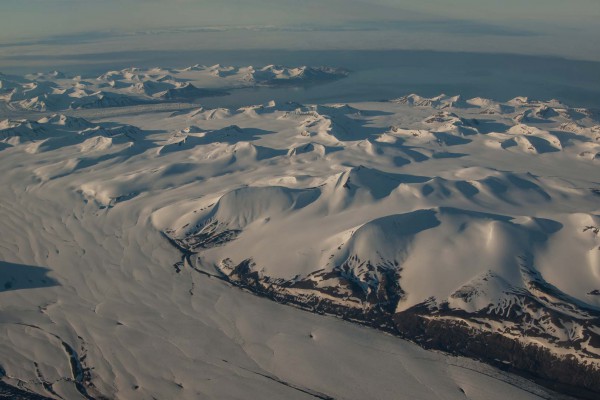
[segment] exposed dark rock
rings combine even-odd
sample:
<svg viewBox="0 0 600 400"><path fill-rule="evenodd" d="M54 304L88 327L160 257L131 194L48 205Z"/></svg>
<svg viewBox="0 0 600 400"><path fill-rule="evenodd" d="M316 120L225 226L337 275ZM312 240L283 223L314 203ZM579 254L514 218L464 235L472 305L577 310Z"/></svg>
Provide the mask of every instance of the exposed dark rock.
<svg viewBox="0 0 600 400"><path fill-rule="evenodd" d="M272 279L260 276L252 260L246 260L233 268L227 278L231 283L278 302L291 305L320 314L334 315L344 319L373 327L415 342L425 348L438 350L483 361L502 369L521 375L553 390L584 399L596 399L600 394L600 369L572 355L562 357L541 346L520 341L501 333L493 332L487 321L511 321L517 326L528 326L519 335L543 338L561 347L585 353L582 343L587 342L588 346L600 348L600 336L588 328L600 325L600 316L591 310L585 310L587 319L582 321L573 317L569 320L569 313L546 307L544 303L532 296L520 293L519 302L522 306L501 310L490 307L474 313L451 309L446 302L439 306L432 301L420 304L400 313L394 313L401 291L394 276L384 274L377 290L369 294L353 280L344 278L343 267L329 272L322 271L311 275L307 278L288 281ZM578 323L583 326L583 337L560 343L533 320L529 311L543 314L543 323L563 324L568 322ZM316 284L336 277L336 286L320 286ZM541 282L534 281L538 290L552 291ZM288 289L302 289L307 293L291 295ZM480 325L481 329L475 328L473 322Z"/></svg>
<svg viewBox="0 0 600 400"><path fill-rule="evenodd" d="M17 387L9 385L9 384L0 380L0 399L23 400L53 400L49 397L43 396L23 390Z"/></svg>
<svg viewBox="0 0 600 400"><path fill-rule="evenodd" d="M480 360L502 369L524 376L556 391L586 399L597 399L600 394L600 370L590 365L581 364L574 356L558 357L545 348L531 344L525 344L500 334L474 330L466 322L427 318L428 309L421 307L415 307L393 317L394 322L400 336L413 340L425 348L439 350Z"/></svg>
<svg viewBox="0 0 600 400"><path fill-rule="evenodd" d="M481 278L481 285L497 284L504 288L504 303L493 304L473 312L451 307L448 302L431 299L401 312L396 312L399 303L405 296L404 288L400 287L402 267L397 261L382 261L381 265L361 260L356 255L348 257L345 262L329 270L322 269L305 276L297 276L292 279L276 279L263 275L252 258L236 263L229 259L223 260L217 268L222 274L222 278L235 285L276 301L320 314L334 315L346 320L370 326L414 342L428 349L434 349L479 360L525 377L556 391L584 399L596 399L600 397L600 369L596 363L600 349L600 335L596 332L600 322L600 312L570 297L548 283L533 267L533 256L527 255L521 256L521 273L526 287L514 288L496 274L490 272ZM228 230L214 220L182 240L170 239L189 258L196 251L222 244L235 239L240 232ZM477 298L483 290L479 283L472 283L456 291L451 297L467 303ZM589 295L599 295L598 290Z"/></svg>

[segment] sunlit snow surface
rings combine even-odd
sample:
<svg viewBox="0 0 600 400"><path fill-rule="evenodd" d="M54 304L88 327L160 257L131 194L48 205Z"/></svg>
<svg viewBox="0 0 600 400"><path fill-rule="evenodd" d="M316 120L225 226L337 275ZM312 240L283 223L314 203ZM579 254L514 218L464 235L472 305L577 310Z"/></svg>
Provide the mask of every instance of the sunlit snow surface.
<svg viewBox="0 0 600 400"><path fill-rule="evenodd" d="M335 105L267 104L236 109L209 109L170 103L122 103L80 108L54 102L62 114L32 112L50 109L34 97L6 99L7 107L21 110L17 117L0 121L0 361L7 383L51 397L78 398L83 390L93 397L124 398L353 398L460 399L551 398L544 389L476 362L429 352L400 339L330 317L317 316L258 297L202 273L225 276L247 259L261 278L279 282L312 279L320 290L290 289L291 296L323 296L346 307L362 307L367 303L335 283L341 278L352 280L368 294L381 280L382 271L397 270L398 292L393 306L397 313L424 302L473 313L494 306L501 318L527 292L575 320L539 324L544 335L525 337L559 354L575 352L568 343L578 343L577 357L597 365L600 354L588 341L600 328L579 323L600 307L600 115L592 110L571 108L558 102L517 98L506 103L446 96L426 98L413 95L385 102ZM159 80L120 76L108 91L114 92L122 80L133 80L126 88L137 96L167 100ZM28 77L13 94L23 93L23 84L66 98L56 87L63 76ZM498 317L490 328L520 337L520 331ZM220 67L202 69L224 80L241 72ZM166 238L197 254L174 267L182 256ZM543 282L561 296L548 299L533 282ZM324 279L322 273L340 271L338 278Z"/></svg>

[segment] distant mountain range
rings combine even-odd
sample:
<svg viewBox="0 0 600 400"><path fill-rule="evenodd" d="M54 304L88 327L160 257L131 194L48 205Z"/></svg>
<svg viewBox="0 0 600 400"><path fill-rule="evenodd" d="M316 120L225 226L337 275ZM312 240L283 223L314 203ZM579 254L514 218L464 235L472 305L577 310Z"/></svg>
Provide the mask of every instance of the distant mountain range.
<svg viewBox="0 0 600 400"><path fill-rule="evenodd" d="M434 349L474 358L525 376L558 391L590 400L600 395L600 133L598 111L570 107L559 102L516 98L507 102L442 95L432 98L410 95L388 101L366 103L314 105L268 103L236 109L194 109L143 113L145 103L200 98L241 86L307 83L342 78L347 72L331 68L227 67L218 66L169 70L162 69L110 71L94 80L64 77L60 72L20 78L1 76L3 99L10 107L33 110L69 109L68 113L50 114L38 119L7 119L0 122L0 157L11 156L16 168L26 170L35 185L93 222L99 231L120 237L118 210L140 216L130 224L162 233L183 255L174 270L188 270L215 277L281 303L371 326ZM90 107L126 107L137 103L136 113L94 122L76 116L78 109ZM102 232L86 246L111 246Z"/></svg>
<svg viewBox="0 0 600 400"><path fill-rule="evenodd" d="M13 110L54 111L87 108L118 107L168 101L197 101L207 97L226 95L228 90L237 88L258 86L309 85L344 78L349 74L344 69L325 67L288 67L271 65L259 68L252 67L208 66L196 65L181 69L166 69L156 68L148 69L130 68L119 71L109 71L94 79L85 79L80 76L68 77L63 72L55 71L49 73L31 74L24 77L9 76L0 74L0 102L4 102Z"/></svg>

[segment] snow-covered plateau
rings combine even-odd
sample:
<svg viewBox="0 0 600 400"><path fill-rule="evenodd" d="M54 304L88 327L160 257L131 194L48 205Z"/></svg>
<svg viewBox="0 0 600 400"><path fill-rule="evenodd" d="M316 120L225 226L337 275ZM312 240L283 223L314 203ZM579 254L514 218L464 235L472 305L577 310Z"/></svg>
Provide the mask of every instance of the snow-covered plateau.
<svg viewBox="0 0 600 400"><path fill-rule="evenodd" d="M410 95L387 101L340 104L267 103L234 109L201 107L190 102L240 87L320 83L346 76L346 70L300 67L214 67L112 71L91 80L57 73L0 77L0 153L0 394L17 398L220 399L277 398L366 399L514 399L598 398L600 389L600 111L574 108L555 100L543 101L519 97L506 102L442 95L432 98Z"/></svg>

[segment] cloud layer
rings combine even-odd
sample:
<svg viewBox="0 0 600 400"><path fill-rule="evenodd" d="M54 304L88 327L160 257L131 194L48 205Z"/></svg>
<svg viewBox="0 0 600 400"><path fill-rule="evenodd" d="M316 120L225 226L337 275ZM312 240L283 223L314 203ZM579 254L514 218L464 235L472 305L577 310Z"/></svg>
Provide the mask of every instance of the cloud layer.
<svg viewBox="0 0 600 400"><path fill-rule="evenodd" d="M357 43L364 47L380 47L385 42L391 48L403 47L398 43L405 40L413 48L438 48L442 42L445 50L480 50L487 47L489 51L518 51L523 48L540 48L546 54L595 59L591 52L600 53L600 44L590 45L590 38L600 37L600 2L593 0L574 0L567 2L555 0L507 0L500 2L481 0L456 0L452 2L441 0L406 1L402 0L223 0L216 1L200 0L3 0L0 6L3 22L0 26L0 41L4 47L16 44L74 43L142 33L187 33L224 32L224 41L235 48L235 32L239 33L239 48L248 47L249 31L260 32L255 40L262 40L267 47L285 48L310 47L297 45L305 38L290 41L288 35L278 41L276 36L265 39L263 32L335 32L335 46L339 48L357 48ZM310 45L316 49L323 43L332 41L325 37ZM545 46L543 41L552 42L552 46Z"/></svg>

